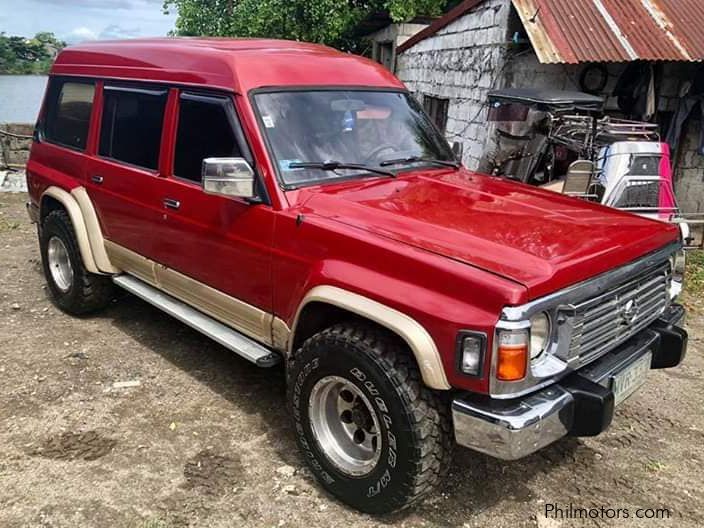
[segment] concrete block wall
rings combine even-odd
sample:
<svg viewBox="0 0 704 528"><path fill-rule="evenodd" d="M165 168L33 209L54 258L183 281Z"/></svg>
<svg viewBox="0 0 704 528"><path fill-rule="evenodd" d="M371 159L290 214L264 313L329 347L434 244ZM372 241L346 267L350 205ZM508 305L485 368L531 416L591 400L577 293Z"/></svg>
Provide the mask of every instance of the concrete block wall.
<svg viewBox="0 0 704 528"><path fill-rule="evenodd" d="M31 137L33 133L34 126L30 124L0 124L0 168L9 167L24 166L28 159L32 141Z"/></svg>
<svg viewBox="0 0 704 528"><path fill-rule="evenodd" d="M677 161L675 175L675 193L681 211L685 213L704 213L704 156L698 150L700 134L703 125L701 118L691 118L683 134L682 144Z"/></svg>
<svg viewBox="0 0 704 528"><path fill-rule="evenodd" d="M488 136L486 132L486 95L491 88L498 86L506 47L510 3L500 0L487 0L469 13L450 24L434 35L422 41L398 56L396 74L421 102L425 95L449 99L446 135L450 142L459 141L464 144L464 164L476 170L485 149Z"/></svg>
<svg viewBox="0 0 704 528"><path fill-rule="evenodd" d="M394 42L396 46L401 45L413 35L419 32L425 28L428 24L408 23L399 23L395 24L392 24L378 31L368 35L368 39L374 42Z"/></svg>
<svg viewBox="0 0 704 528"><path fill-rule="evenodd" d="M409 23L395 23L367 36L368 40L372 43L371 58L376 61L381 62L381 44L392 43L391 58L390 63L385 66L395 71L396 63L396 48L402 44L412 36L427 27L427 24Z"/></svg>

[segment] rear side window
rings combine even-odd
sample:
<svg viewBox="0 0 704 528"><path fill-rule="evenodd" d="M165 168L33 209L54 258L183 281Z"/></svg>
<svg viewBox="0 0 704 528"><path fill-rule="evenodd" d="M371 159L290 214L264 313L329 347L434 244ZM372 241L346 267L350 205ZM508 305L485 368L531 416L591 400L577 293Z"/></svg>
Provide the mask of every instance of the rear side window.
<svg viewBox="0 0 704 528"><path fill-rule="evenodd" d="M48 97L48 104L43 132L44 138L51 142L79 150L84 150L86 146L95 88L93 83L74 82L57 79L51 79Z"/></svg>
<svg viewBox="0 0 704 528"><path fill-rule="evenodd" d="M205 158L214 157L242 157L235 135L235 115L232 103L228 98L184 93L180 95L178 129L176 143L174 171L175 176L197 182L201 182L201 174L202 162Z"/></svg>
<svg viewBox="0 0 704 528"><path fill-rule="evenodd" d="M101 127L99 153L102 156L147 169L156 170L158 166L159 153L167 95L167 90L154 90L105 86L104 91L104 103Z"/></svg>

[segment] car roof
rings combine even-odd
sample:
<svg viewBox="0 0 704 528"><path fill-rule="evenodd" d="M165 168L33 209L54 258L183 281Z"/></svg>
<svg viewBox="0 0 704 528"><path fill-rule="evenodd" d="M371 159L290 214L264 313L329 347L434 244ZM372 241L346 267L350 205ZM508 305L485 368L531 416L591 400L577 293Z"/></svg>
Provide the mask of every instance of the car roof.
<svg viewBox="0 0 704 528"><path fill-rule="evenodd" d="M53 75L69 75L160 82L213 87L244 93L257 88L287 86L365 86L379 88L403 88L403 84L381 65L359 56L342 52L322 45L284 40L261 39L191 38L166 38L158 38L87 42L66 48L60 52L51 70Z"/></svg>

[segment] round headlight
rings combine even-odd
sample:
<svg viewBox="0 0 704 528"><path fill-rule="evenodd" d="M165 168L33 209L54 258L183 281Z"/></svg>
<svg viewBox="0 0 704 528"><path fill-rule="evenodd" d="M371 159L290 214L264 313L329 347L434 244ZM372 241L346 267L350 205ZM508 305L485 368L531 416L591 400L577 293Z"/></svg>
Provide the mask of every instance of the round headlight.
<svg viewBox="0 0 704 528"><path fill-rule="evenodd" d="M531 317L530 343L531 347L530 354L531 359L535 359L541 355L545 350L548 344L550 336L550 320L548 316L544 311Z"/></svg>

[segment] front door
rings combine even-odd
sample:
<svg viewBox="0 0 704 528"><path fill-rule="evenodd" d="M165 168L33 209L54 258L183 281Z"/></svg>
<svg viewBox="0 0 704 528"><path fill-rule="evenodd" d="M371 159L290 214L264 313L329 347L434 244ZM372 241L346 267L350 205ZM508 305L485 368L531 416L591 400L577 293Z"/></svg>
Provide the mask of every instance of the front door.
<svg viewBox="0 0 704 528"><path fill-rule="evenodd" d="M167 290L215 317L262 341L270 342L271 336L272 287L271 278L271 245L274 223L274 212L266 203L251 203L246 200L205 194L201 187L201 170L203 159L211 157L243 157L252 163L252 158L241 129L231 96L198 92L181 91L178 96L172 175L162 180L161 193L163 224L154 242L154 259L166 268L162 271L162 285Z"/></svg>

